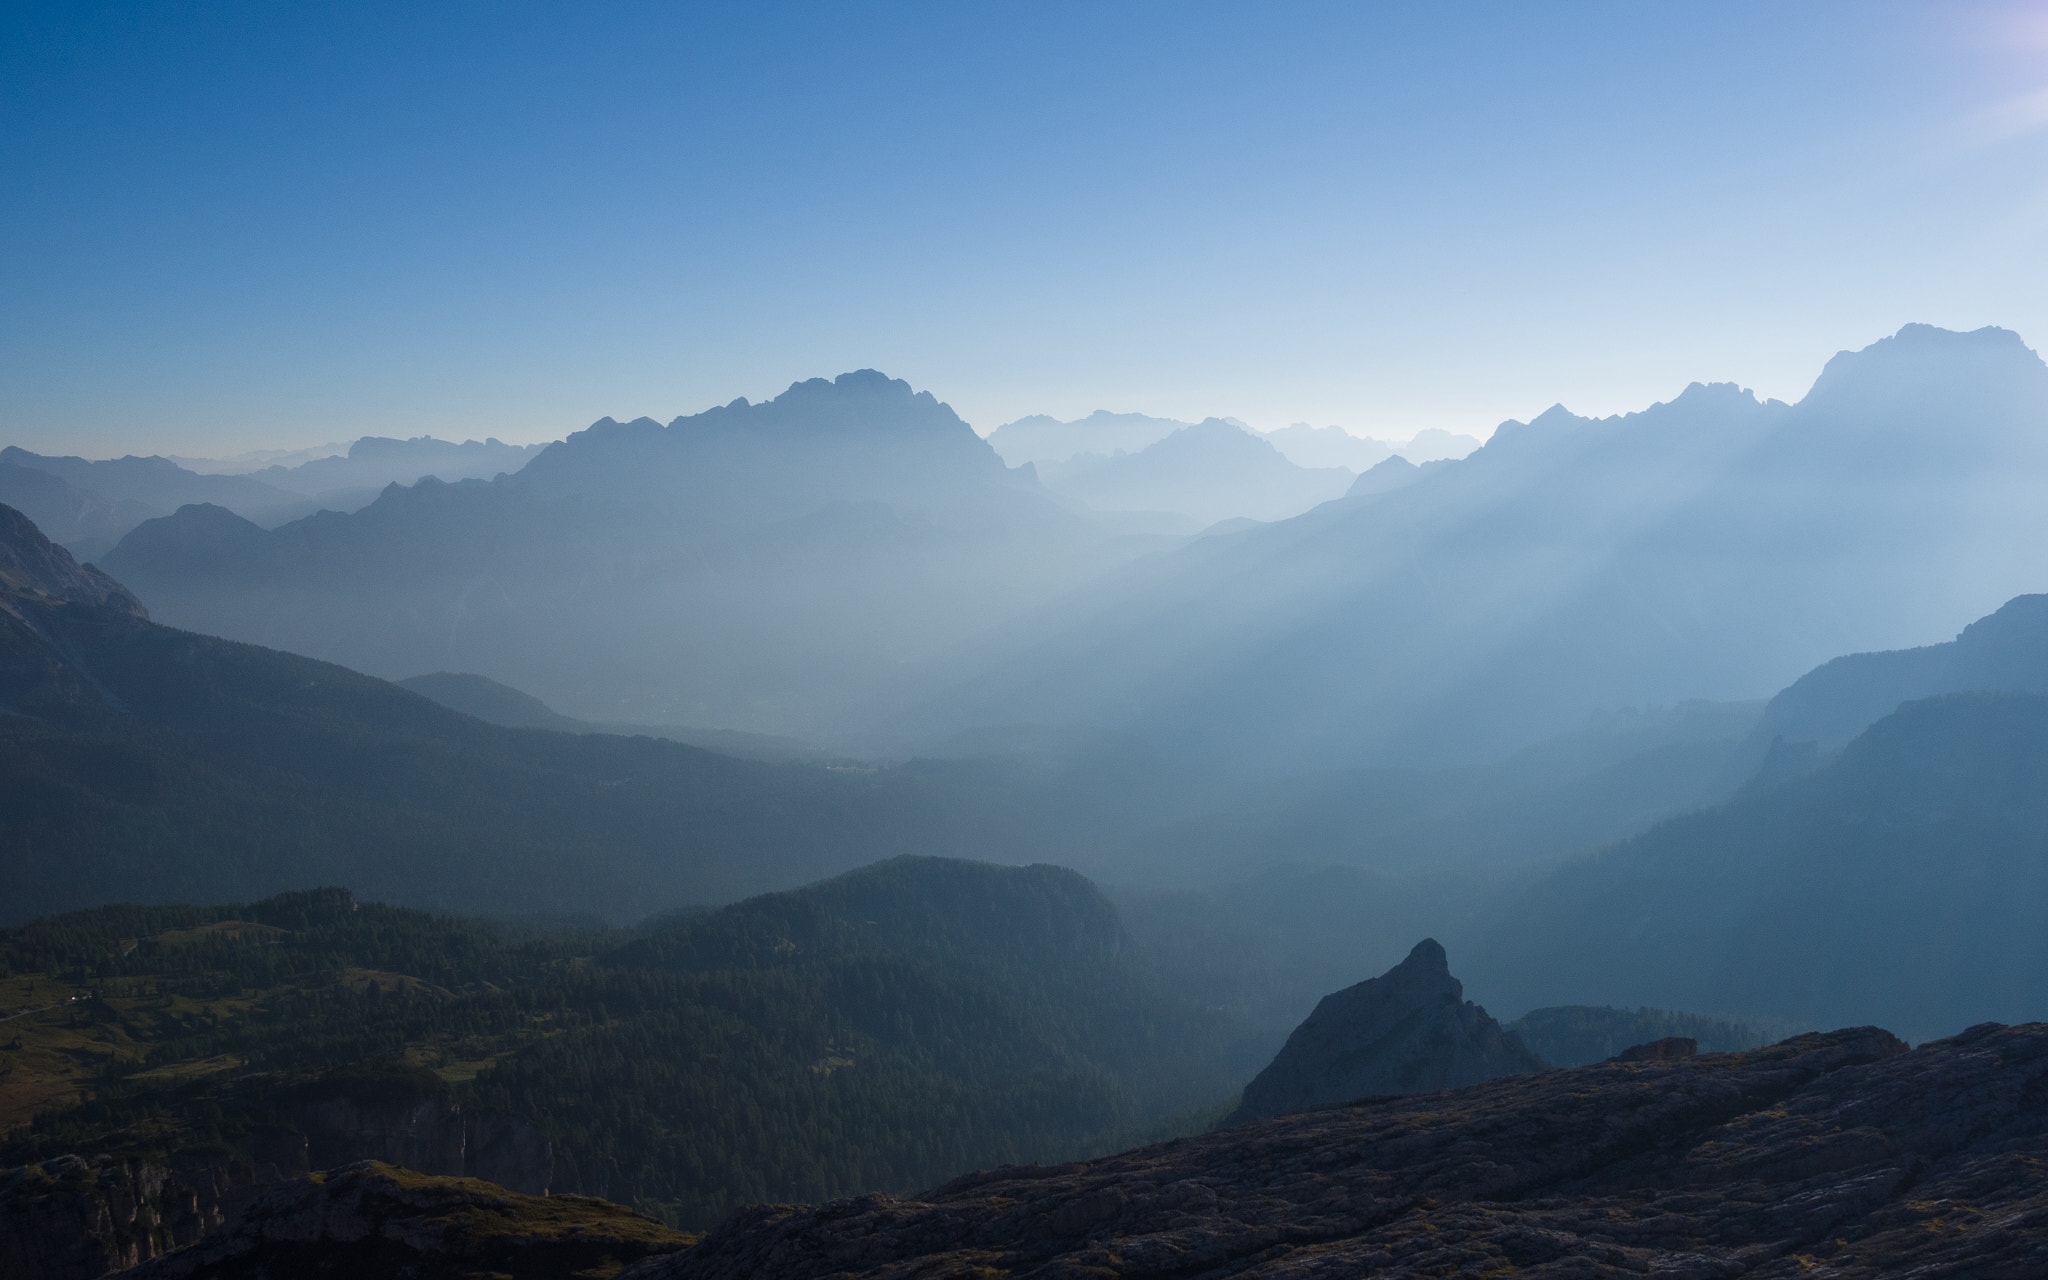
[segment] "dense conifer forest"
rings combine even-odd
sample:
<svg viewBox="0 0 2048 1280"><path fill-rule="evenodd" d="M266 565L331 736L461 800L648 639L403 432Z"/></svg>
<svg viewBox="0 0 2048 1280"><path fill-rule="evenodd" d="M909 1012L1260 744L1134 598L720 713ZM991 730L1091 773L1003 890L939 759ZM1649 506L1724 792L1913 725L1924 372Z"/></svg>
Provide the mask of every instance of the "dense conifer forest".
<svg viewBox="0 0 2048 1280"><path fill-rule="evenodd" d="M358 902L345 890L304 891L246 905L102 908L38 921L0 935L5 1006L46 1009L14 1021L23 1044L0 1055L10 1097L33 1113L10 1117L0 1164L86 1149L246 1164L256 1135L288 1126L291 1103L317 1093L383 1099L437 1094L534 1122L555 1146L557 1186L628 1201L686 1228L708 1226L735 1204L917 1188L979 1166L1073 1158L1179 1127L1199 1127L1256 1064L1262 1045L1243 1041L1234 1021L1168 993L1092 884L1060 869L900 858L808 889L662 921L644 932L522 926Z"/></svg>

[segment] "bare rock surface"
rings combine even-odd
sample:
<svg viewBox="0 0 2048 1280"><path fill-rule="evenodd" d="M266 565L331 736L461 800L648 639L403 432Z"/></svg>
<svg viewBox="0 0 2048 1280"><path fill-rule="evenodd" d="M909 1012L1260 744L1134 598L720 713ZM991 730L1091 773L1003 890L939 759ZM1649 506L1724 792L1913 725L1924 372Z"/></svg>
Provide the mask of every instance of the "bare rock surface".
<svg viewBox="0 0 2048 1280"><path fill-rule="evenodd" d="M1463 999L1463 984L1449 972L1446 951L1433 939L1423 939L1404 961L1383 975L1326 996L1291 1035L1273 1062L1246 1087L1240 1106L1229 1119L1233 1123L1371 1095L1397 1095L1460 1087L1511 1074L1541 1070L1545 1064L1477 1005Z"/></svg>
<svg viewBox="0 0 2048 1280"><path fill-rule="evenodd" d="M1698 1052L1698 1040L1688 1037L1665 1037L1660 1039L1630 1046L1612 1059L1618 1062L1660 1061L1693 1056Z"/></svg>
<svg viewBox="0 0 2048 1280"><path fill-rule="evenodd" d="M979 1172L909 1199L875 1195L817 1206L760 1206L737 1213L692 1251L628 1267L630 1279L999 1276L1127 1278L1521 1275L1536 1277L1968 1277L1975 1280L2048 1276L2048 1025L1984 1025L1911 1051L1888 1032L1869 1027L1802 1036L1755 1051L1590 1066L1502 1078L1461 1090L1324 1107L1074 1165Z"/></svg>
<svg viewBox="0 0 2048 1280"><path fill-rule="evenodd" d="M0 1275L10 1280L94 1280L106 1273L153 1258L221 1224L223 1201L237 1190L223 1170L201 1167L171 1169L145 1161L123 1161L103 1155L90 1161L76 1155L65 1155L0 1172Z"/></svg>
<svg viewBox="0 0 2048 1280"><path fill-rule="evenodd" d="M69 602L109 608L144 618L147 612L130 592L94 566L78 564L66 549L51 542L28 518L12 507L0 505L0 609L17 614L21 603L8 597L21 597L42 602Z"/></svg>

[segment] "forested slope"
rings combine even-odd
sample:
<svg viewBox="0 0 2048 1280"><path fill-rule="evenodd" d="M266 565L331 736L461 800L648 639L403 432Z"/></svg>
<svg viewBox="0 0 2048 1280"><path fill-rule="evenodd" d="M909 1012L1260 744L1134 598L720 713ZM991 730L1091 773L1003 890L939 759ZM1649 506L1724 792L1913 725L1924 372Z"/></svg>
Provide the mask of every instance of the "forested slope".
<svg viewBox="0 0 2048 1280"><path fill-rule="evenodd" d="M110 907L42 921L0 935L0 968L8 1005L90 997L19 1021L25 1047L8 1054L0 1084L16 1127L0 1146L0 1165L85 1149L250 1165L259 1135L291 1127L306 1091L450 1092L459 1103L534 1123L554 1145L552 1187L636 1203L682 1226L706 1226L736 1203L912 1189L969 1168L1087 1154L1196 1104L1224 1102L1259 1059L1232 1020L1173 995L1132 950L1111 906L1073 872L916 859L893 861L826 884L672 922L651 932L526 935L499 925L358 902L341 890L299 894L236 907Z"/></svg>

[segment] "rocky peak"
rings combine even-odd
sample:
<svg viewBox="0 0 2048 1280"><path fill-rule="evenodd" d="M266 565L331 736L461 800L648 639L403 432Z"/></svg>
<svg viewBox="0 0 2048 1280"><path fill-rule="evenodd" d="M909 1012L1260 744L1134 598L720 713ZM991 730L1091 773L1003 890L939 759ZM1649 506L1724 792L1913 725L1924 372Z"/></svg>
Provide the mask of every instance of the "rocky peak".
<svg viewBox="0 0 2048 1280"><path fill-rule="evenodd" d="M90 565L80 566L66 549L49 541L29 518L11 507L0 505L0 608L8 608L5 596L25 597L41 601L76 603L111 608L140 617L148 617L145 609L132 594L106 574Z"/></svg>
<svg viewBox="0 0 2048 1280"><path fill-rule="evenodd" d="M1462 983L1449 972L1445 949L1432 938L1416 944L1406 959L1383 975L1325 997L1290 1037L1272 1063L1246 1087L1241 1104L1228 1122L1233 1124L1315 1106L1371 1096L1390 1096L1461 1087L1508 1075L1541 1070L1545 1064L1477 1005L1464 1000Z"/></svg>

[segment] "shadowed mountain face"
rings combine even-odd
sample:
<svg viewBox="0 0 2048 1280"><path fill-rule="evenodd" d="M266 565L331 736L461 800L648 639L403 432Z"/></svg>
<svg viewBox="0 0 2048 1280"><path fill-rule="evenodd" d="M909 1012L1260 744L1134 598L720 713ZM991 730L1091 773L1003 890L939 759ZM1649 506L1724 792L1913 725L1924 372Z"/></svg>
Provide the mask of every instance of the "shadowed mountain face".
<svg viewBox="0 0 2048 1280"><path fill-rule="evenodd" d="M1992 614L1969 625L1953 641L1906 650L1855 654L1836 658L1801 677L1771 700L1751 736L1749 756L1759 760L1774 739L1790 744L1810 743L1821 753L1833 752L1906 701L1952 692L1999 691L2048 692L2048 594L2015 597Z"/></svg>
<svg viewBox="0 0 2048 1280"><path fill-rule="evenodd" d="M1241 768L1289 769L1374 760L1411 764L1482 760L1568 728L1596 707L1668 705L1687 698L1761 698L1832 654L1924 642L2048 578L2048 368L2011 333L1990 329L1964 334L1913 325L1863 351L1836 356L1800 404L1762 403L1734 386L1693 386L1668 405L1596 422L1556 408L1527 424L1506 423L1483 449L1386 493L1328 504L1282 525L1205 539L1111 578L1026 630L895 730L910 741L978 722L1094 723L1124 728L1185 754Z"/></svg>
<svg viewBox="0 0 2048 1280"><path fill-rule="evenodd" d="M2040 927L2048 898L2048 696L1966 692L1909 703L1867 730L1819 770L1774 787L1759 787L1718 808L1673 819L1606 851L1569 864L1521 895L1474 955L1472 969L1504 1005L1572 1002L1745 1010L1824 1024L1878 1016L1912 1036L1936 1035L1982 1019L2021 1019L2048 1015L2048 944Z"/></svg>
<svg viewBox="0 0 2048 1280"><path fill-rule="evenodd" d="M903 667L1156 543L1111 538L1046 496L1028 474L1013 472L942 403L872 371L798 384L766 404L738 402L670 423L602 421L545 450L514 477L395 487L354 515L321 514L267 533L218 510L190 508L134 531L106 561L169 622L304 653L395 678L438 669L485 673L583 719L805 733L827 726L836 710Z"/></svg>
<svg viewBox="0 0 2048 1280"><path fill-rule="evenodd" d="M668 741L496 727L340 666L155 625L123 587L49 543L19 513L0 507L0 710L0 765L0 923L107 901L226 901L347 880L366 893L399 903L503 911L588 912L619 919L686 902L715 902L802 882L906 850L959 850L973 811L936 802L917 778L738 760Z"/></svg>
<svg viewBox="0 0 2048 1280"><path fill-rule="evenodd" d="M89 565L80 566L63 548L45 539L26 516L11 507L0 506L0 610L21 621L27 608L73 603L102 608L145 619L148 613L134 597L109 576Z"/></svg>
<svg viewBox="0 0 2048 1280"><path fill-rule="evenodd" d="M2034 1224L2048 1211L2039 1084L2048 1062L2048 1026L1985 1027L1913 1050L1876 1027L1802 1036L1762 1050L1519 1075L1448 1093L1313 1110L1069 1166L976 1172L914 1197L871 1196L824 1206L759 1206L735 1215L691 1251L635 1265L622 1280L884 1278L995 1274L1170 1280L1193 1275L1220 1277L1531 1275L1564 1276L2020 1276L2038 1275L2044 1255Z"/></svg>
<svg viewBox="0 0 2048 1280"><path fill-rule="evenodd" d="M54 473L0 461L0 502L22 512L52 539L81 560L93 560L112 548L120 537L145 520L163 514L163 509L128 500L115 501L73 485Z"/></svg>
<svg viewBox="0 0 2048 1280"><path fill-rule="evenodd" d="M1241 1104L1228 1121L1234 1124L1327 1103L1461 1087L1505 1075L1542 1070L1544 1064L1476 1004L1463 1000L1463 985L1449 974L1445 950L1434 939L1424 939L1400 965L1380 976L1327 996L1289 1038L1279 1055L1245 1088Z"/></svg>

